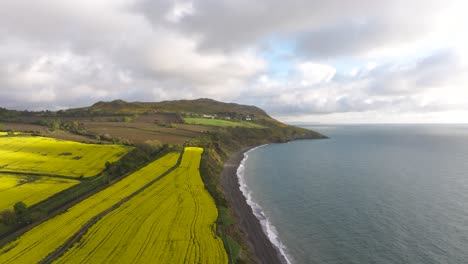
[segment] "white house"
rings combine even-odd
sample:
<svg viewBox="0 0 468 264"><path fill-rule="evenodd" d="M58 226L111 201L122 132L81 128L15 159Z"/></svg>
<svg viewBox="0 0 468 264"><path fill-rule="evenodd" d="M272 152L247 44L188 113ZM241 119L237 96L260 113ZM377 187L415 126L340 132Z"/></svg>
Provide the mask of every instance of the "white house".
<svg viewBox="0 0 468 264"><path fill-rule="evenodd" d="M203 117L205 118L209 118L213 119L216 117L214 115L210 115L204 114Z"/></svg>

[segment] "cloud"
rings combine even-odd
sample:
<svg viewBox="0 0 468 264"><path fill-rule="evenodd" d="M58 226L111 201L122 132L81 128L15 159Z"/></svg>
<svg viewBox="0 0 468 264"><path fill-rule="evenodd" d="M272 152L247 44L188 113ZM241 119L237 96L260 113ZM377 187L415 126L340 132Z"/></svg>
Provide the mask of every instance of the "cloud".
<svg viewBox="0 0 468 264"><path fill-rule="evenodd" d="M433 25L430 21L434 20L437 13L447 5L444 1L434 0L424 1L420 0L406 1L372 1L368 0L346 1L335 0L327 1L316 1L294 0L290 1L272 0L251 1L243 0L236 1L222 0L196 0L186 3L190 10L177 24L173 24L173 29L195 36L200 39L201 48L205 49L226 50L234 50L271 37L281 35L289 35L298 39L300 48L304 54L318 57L345 55L356 52L362 52L379 47L397 43L410 42L433 31ZM161 13L164 5L159 1L140 1L137 6L154 24L161 24ZM168 1L162 1L167 6Z"/></svg>
<svg viewBox="0 0 468 264"><path fill-rule="evenodd" d="M0 49L0 103L5 107L36 109L66 107L84 106L97 100L121 98L128 100L162 100L167 99L209 97L224 99L238 95L240 90L246 87L246 81L258 72L265 68L265 62L250 50L246 49L229 52L202 52L197 49L198 44L197 40L171 30L163 25L153 25L142 15L134 11L132 1L85 1L78 3L65 3L61 1L48 0L39 2L20 1L0 3ZM164 13L169 22L175 22L191 12L188 5L167 5Z"/></svg>
<svg viewBox="0 0 468 264"><path fill-rule="evenodd" d="M320 64L308 62L304 62L297 65L297 69L301 76L301 85L305 86L309 86L329 82L334 76L337 70L331 66L327 65Z"/></svg>
<svg viewBox="0 0 468 264"><path fill-rule="evenodd" d="M365 54L370 54L384 47L402 45L416 41L430 32L430 25L423 24L419 21L396 20L379 16L371 16L366 18L358 19L349 18L340 20L333 24L313 30L304 32L298 37L298 48L303 55L314 58L333 58L341 56L353 56Z"/></svg>
<svg viewBox="0 0 468 264"><path fill-rule="evenodd" d="M359 69L356 74L351 75L335 76L335 70L332 66L308 62L303 62L297 65L295 74L285 81L275 79L270 76L261 76L251 89L259 93L250 93L250 98L244 101L251 103L256 102L277 116L304 116L313 114L318 115L336 113L367 112L375 111L396 113L415 112L426 112L467 108L468 98L459 96L466 93L466 85L468 79L465 75L467 68L462 64L457 54L445 50L406 64L400 64L390 63L374 67Z"/></svg>
<svg viewBox="0 0 468 264"><path fill-rule="evenodd" d="M302 116L373 112L405 112L438 111L442 109L462 109L467 103L466 78L468 51L463 31L468 23L462 11L466 5L463 1L455 0L448 3L440 0L384 1L361 0L351 1L261 0L257 1L199 0L86 0L75 2L54 0L32 1L0 1L0 106L18 109L55 109L90 105L96 101L116 99L150 101L205 97L262 106L279 117L295 115Z"/></svg>
<svg viewBox="0 0 468 264"><path fill-rule="evenodd" d="M385 65L372 70L371 72L371 82L368 88L372 93L386 95L384 94L403 95L420 94L430 89L450 86L459 81L460 77L464 76L463 72L466 68L462 64L457 54L452 51L443 50L408 64Z"/></svg>

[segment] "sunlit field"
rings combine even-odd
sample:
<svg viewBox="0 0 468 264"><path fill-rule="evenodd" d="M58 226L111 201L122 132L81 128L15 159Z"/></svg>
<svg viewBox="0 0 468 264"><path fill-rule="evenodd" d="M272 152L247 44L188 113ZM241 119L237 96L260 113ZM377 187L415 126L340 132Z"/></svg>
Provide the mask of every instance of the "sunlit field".
<svg viewBox="0 0 468 264"><path fill-rule="evenodd" d="M13 208L14 204L20 201L24 202L28 207L46 199L53 195L79 183L77 180L54 178L42 176L23 176L7 174L0 174L0 211Z"/></svg>
<svg viewBox="0 0 468 264"><path fill-rule="evenodd" d="M124 146L112 145L85 144L76 142L53 139L44 137L22 136L16 136L14 137L0 137L0 172L18 172L51 175L58 175L76 177L89 177L94 176L101 172L105 167L105 162L113 162L118 160L128 152L129 148Z"/></svg>

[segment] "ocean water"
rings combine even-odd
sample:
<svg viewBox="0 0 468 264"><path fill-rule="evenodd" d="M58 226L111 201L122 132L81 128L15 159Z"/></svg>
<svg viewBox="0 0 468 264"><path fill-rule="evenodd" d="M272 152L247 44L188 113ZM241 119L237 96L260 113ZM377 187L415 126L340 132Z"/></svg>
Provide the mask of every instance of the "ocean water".
<svg viewBox="0 0 468 264"><path fill-rule="evenodd" d="M317 126L309 127L331 137L326 140L305 140L282 144L265 145L249 152L238 171L243 191L273 242L279 247L290 263L356 263L363 264L370 263L459 264L468 263L468 125L387 125L367 126Z"/></svg>

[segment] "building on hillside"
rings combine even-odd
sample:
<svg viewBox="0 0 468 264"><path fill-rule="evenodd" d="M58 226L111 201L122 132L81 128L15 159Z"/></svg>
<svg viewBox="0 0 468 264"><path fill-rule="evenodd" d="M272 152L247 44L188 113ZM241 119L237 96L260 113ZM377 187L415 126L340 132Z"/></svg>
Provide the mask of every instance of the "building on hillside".
<svg viewBox="0 0 468 264"><path fill-rule="evenodd" d="M204 114L203 117L206 118L211 118L212 119L217 118L215 117L217 116L213 115Z"/></svg>

